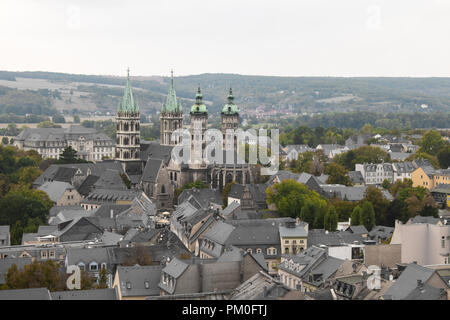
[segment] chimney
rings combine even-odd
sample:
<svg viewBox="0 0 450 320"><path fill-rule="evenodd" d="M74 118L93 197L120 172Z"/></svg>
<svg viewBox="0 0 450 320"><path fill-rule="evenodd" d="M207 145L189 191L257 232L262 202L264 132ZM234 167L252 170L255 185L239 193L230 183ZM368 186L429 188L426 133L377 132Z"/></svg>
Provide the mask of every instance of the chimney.
<svg viewBox="0 0 450 320"><path fill-rule="evenodd" d="M112 208L110 211L110 219L113 219L114 217L114 212Z"/></svg>
<svg viewBox="0 0 450 320"><path fill-rule="evenodd" d="M300 224L300 220L297 216L296 221L296 225L299 225Z"/></svg>
<svg viewBox="0 0 450 320"><path fill-rule="evenodd" d="M417 282L417 288L422 289L423 288L423 284L422 280L418 279Z"/></svg>

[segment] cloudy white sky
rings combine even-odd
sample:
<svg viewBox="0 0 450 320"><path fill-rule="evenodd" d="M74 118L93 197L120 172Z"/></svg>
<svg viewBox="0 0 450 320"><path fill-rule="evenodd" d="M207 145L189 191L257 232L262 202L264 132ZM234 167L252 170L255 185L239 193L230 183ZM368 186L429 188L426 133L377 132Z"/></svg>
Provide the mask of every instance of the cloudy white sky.
<svg viewBox="0 0 450 320"><path fill-rule="evenodd" d="M38 0L0 0L0 70L14 71L35 70L90 74L123 75L129 65L133 75L167 75L172 67L177 75L208 73L230 73L291 76L450 76L450 0L218 0Z"/></svg>

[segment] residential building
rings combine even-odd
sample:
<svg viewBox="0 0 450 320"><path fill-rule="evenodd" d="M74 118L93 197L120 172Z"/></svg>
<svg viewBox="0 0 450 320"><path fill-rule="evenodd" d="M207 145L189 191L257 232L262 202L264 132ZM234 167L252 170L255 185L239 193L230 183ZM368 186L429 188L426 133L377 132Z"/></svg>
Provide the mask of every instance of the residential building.
<svg viewBox="0 0 450 320"><path fill-rule="evenodd" d="M414 261L422 265L443 264L449 264L450 244L450 225L444 225L439 219L430 217L422 217L418 216L415 218L411 218L408 222L404 224L399 221L395 221L395 229L390 244L401 244L401 263L410 263Z"/></svg>
<svg viewBox="0 0 450 320"><path fill-rule="evenodd" d="M115 274L113 287L117 290L119 300L144 300L148 297L153 296L159 296L160 293L159 284L163 267L160 265L156 265L144 266L136 265L127 267L122 265L118 267Z"/></svg>
<svg viewBox="0 0 450 320"><path fill-rule="evenodd" d="M69 183L57 181L53 181L51 182L47 182L38 188L38 190L44 191L49 197L52 202L57 206L72 206L79 205L81 201L81 196L75 188L71 185Z"/></svg>
<svg viewBox="0 0 450 320"><path fill-rule="evenodd" d="M413 187L421 186L431 190L440 185L450 185L450 169L441 169L439 170L435 169L431 166L425 166L423 167L419 167L411 173L411 178L413 182Z"/></svg>
<svg viewBox="0 0 450 320"><path fill-rule="evenodd" d="M284 225L280 225L279 228L280 239L281 249L282 254L293 255L299 253L307 248L308 228L308 224L300 221L298 218L296 221L286 221Z"/></svg>
<svg viewBox="0 0 450 320"><path fill-rule="evenodd" d="M355 164L355 171L360 171L365 181L366 185L378 185L382 184L385 179L392 183L394 182L394 169L392 164L388 163L372 164L365 163L363 164Z"/></svg>
<svg viewBox="0 0 450 320"><path fill-rule="evenodd" d="M0 226L0 247L5 246L10 246L11 242L10 237L10 226Z"/></svg>
<svg viewBox="0 0 450 320"><path fill-rule="evenodd" d="M65 148L70 146L77 151L77 156L82 159L95 162L108 158L110 159L114 158L115 151L115 147L112 139L102 133L98 133L96 129L90 128L86 128L80 125L72 125L67 128L27 128L21 131L19 135L14 138L14 146L24 150L33 150L37 152L44 158L58 159Z"/></svg>
<svg viewBox="0 0 450 320"><path fill-rule="evenodd" d="M421 291L427 291L433 295L433 298L446 299L446 291L448 290L449 286L439 274L436 270L431 269L414 262L415 263L409 263L406 268L400 275L383 296L383 299L388 300L402 300L417 299L421 297ZM435 296L437 291L438 289L438 293L437 297ZM422 297L426 300L425 296Z"/></svg>
<svg viewBox="0 0 450 320"><path fill-rule="evenodd" d="M313 246L296 255L287 255L282 257L281 262L278 267L278 274L282 283L293 290L299 290L303 292L315 290L308 285L306 285L302 282L306 281L312 284L316 282L314 287L318 287L318 280L322 283L335 273L339 267L344 261L336 258L328 257L327 251L328 250ZM323 263L328 266L325 268L318 267ZM312 270L317 268L316 272Z"/></svg>

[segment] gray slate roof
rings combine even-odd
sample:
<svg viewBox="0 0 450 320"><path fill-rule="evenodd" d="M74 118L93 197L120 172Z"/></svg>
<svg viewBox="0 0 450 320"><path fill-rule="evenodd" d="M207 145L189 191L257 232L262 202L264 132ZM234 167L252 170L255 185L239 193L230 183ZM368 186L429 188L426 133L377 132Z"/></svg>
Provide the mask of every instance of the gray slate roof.
<svg viewBox="0 0 450 320"><path fill-rule="evenodd" d="M116 293L115 289L111 288L103 289L82 290L62 291L50 292L52 300L117 300Z"/></svg>
<svg viewBox="0 0 450 320"><path fill-rule="evenodd" d="M123 297L152 296L159 296L160 290L158 286L161 276L162 266L158 265L144 266L135 265L135 266L128 267L118 266L117 271L120 288Z"/></svg>
<svg viewBox="0 0 450 320"><path fill-rule="evenodd" d="M0 300L51 300L51 296L49 290L46 288L31 288L30 289L26 289L4 290L0 290Z"/></svg>
<svg viewBox="0 0 450 320"><path fill-rule="evenodd" d="M404 299L410 295L414 290L417 286L417 281L420 280L425 284L431 277L436 271L419 265L415 263L410 263L395 282L391 286L386 293L386 295L391 297L394 300L400 300Z"/></svg>
<svg viewBox="0 0 450 320"><path fill-rule="evenodd" d="M75 189L73 186L68 183L64 182L56 181L52 181L54 182L47 182L45 183L40 187L37 189L45 192L53 202L57 202L62 196L66 190Z"/></svg>

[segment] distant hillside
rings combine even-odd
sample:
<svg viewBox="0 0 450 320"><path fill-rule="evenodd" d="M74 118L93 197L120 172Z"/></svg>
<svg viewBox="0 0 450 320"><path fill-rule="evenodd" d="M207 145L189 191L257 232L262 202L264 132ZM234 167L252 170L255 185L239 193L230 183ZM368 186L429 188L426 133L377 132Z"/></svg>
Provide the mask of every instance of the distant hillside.
<svg viewBox="0 0 450 320"><path fill-rule="evenodd" d="M314 113L368 111L385 113L398 112L450 112L450 78L342 78L308 77L281 77L251 76L231 74L203 74L175 78L176 92L186 110L192 104L198 84L201 86L205 102L209 105L211 113L218 113L226 100L228 89L232 85L236 102L244 113L254 111L258 107L262 110L288 111L292 113ZM96 111L114 113L122 94L125 81L124 77L85 75L43 72L12 72L0 71L0 114L13 112L18 110L22 113L52 114L57 110L80 111L85 114ZM144 113L151 114L159 110L168 90L169 77L131 77L136 99Z"/></svg>

